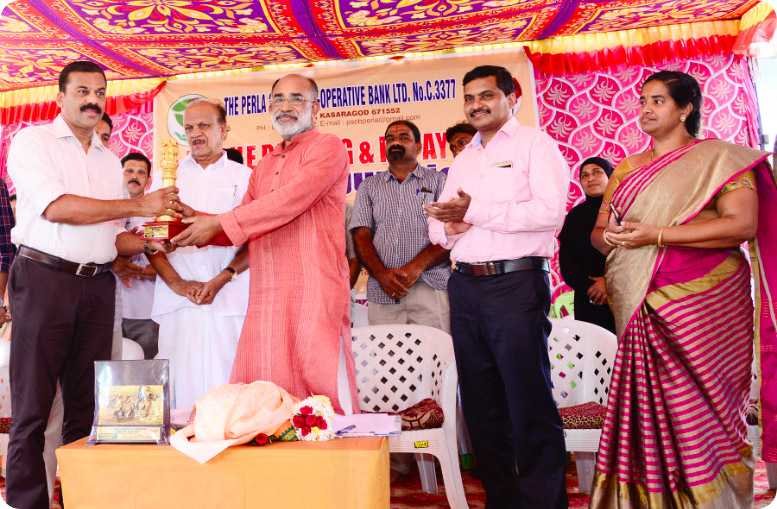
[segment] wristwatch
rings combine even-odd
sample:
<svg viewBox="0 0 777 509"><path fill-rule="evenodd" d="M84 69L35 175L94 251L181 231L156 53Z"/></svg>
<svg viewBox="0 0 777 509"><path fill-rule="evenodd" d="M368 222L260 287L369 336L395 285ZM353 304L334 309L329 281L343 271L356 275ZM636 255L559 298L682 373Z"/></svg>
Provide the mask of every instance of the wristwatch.
<svg viewBox="0 0 777 509"><path fill-rule="evenodd" d="M7 309L4 301L1 297L0 299L0 308L1 308L6 311L7 311Z"/></svg>
<svg viewBox="0 0 777 509"><path fill-rule="evenodd" d="M229 282L234 281L236 280L238 275L235 269L231 267L228 266L222 270L230 272L230 277Z"/></svg>
<svg viewBox="0 0 777 509"><path fill-rule="evenodd" d="M144 252L148 255L154 255L158 253L158 250L152 249L151 249L149 245L149 241L144 239L143 244L143 248Z"/></svg>

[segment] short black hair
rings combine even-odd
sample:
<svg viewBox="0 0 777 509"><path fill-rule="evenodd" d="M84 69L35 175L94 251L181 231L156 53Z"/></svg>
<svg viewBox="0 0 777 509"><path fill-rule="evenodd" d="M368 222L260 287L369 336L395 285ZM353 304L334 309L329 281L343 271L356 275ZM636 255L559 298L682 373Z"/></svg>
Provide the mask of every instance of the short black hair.
<svg viewBox="0 0 777 509"><path fill-rule="evenodd" d="M505 68L500 66L484 65L475 68L465 74L462 83L465 87L470 82L474 80L494 76L496 79L497 86L506 96L515 92L515 83L512 74Z"/></svg>
<svg viewBox="0 0 777 509"><path fill-rule="evenodd" d="M701 108L703 101L702 91L697 80L693 77L685 73L678 71L660 71L648 77L643 84L642 87L650 81L660 81L666 85L670 95L678 107L682 108L690 104L692 105L692 112L686 117L685 124L686 130L690 136L695 137L699 134L701 127Z"/></svg>
<svg viewBox="0 0 777 509"><path fill-rule="evenodd" d="M417 144L421 142L421 134L419 129L413 122L406 120L398 120L389 124L384 132L384 136L392 126L397 125L404 125L410 129L413 134L414 140Z"/></svg>
<svg viewBox="0 0 777 509"><path fill-rule="evenodd" d="M472 125L466 122L461 122L450 127L446 131L446 140L450 141L455 135L461 133L468 134L474 137L477 131Z"/></svg>
<svg viewBox="0 0 777 509"><path fill-rule="evenodd" d="M319 90L317 83L312 79L308 77L300 75L297 75L307 80L311 86L313 90L313 95L312 102L317 102L318 98ZM271 96L275 87L280 80L288 76L296 75L294 74L290 74L277 79L273 84L271 88Z"/></svg>
<svg viewBox="0 0 777 509"><path fill-rule="evenodd" d="M151 175L152 169L151 161L143 154L139 152L131 152L121 159L122 168L126 162L132 160L142 161L146 163L148 168L149 175Z"/></svg>
<svg viewBox="0 0 777 509"><path fill-rule="evenodd" d="M69 79L69 75L74 72L89 73L98 73L102 75L107 85L107 79L104 72L100 66L94 62L90 61L74 61L65 66L60 73L58 83L59 91L64 93Z"/></svg>
<svg viewBox="0 0 777 509"><path fill-rule="evenodd" d="M225 151L228 159L236 162L240 164L244 164L244 159L242 153L238 149L234 148L227 148L223 150Z"/></svg>
<svg viewBox="0 0 777 509"><path fill-rule="evenodd" d="M111 132L113 131L113 123L111 118L107 113L103 113L102 120L103 121L105 121L108 125Z"/></svg>

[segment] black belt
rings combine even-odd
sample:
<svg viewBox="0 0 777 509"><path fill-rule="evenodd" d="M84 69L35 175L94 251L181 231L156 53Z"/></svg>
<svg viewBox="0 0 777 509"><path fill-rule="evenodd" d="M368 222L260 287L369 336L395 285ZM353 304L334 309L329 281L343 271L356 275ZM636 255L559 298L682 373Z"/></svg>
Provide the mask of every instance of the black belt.
<svg viewBox="0 0 777 509"><path fill-rule="evenodd" d="M104 264L85 263L87 264L73 262L57 257L35 249L23 245L19 247L18 255L27 258L40 262L51 267L83 277L92 277L111 269L112 261Z"/></svg>
<svg viewBox="0 0 777 509"><path fill-rule="evenodd" d="M517 271L538 270L549 272L549 264L547 258L537 257L526 257L518 259L496 261L481 263L471 263L457 262L455 270L463 274L479 277L483 276L498 275Z"/></svg>

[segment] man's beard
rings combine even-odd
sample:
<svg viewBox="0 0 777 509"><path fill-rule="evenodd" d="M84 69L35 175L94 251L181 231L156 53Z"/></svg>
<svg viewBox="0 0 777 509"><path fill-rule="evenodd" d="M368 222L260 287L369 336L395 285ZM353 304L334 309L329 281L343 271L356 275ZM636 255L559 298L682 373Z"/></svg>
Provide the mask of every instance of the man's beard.
<svg viewBox="0 0 777 509"><path fill-rule="evenodd" d="M296 120L280 122L277 118L282 115L288 115L288 112L279 112L272 115L272 122L273 126L285 140L289 140L295 136L305 132L313 128L314 126L312 111L309 107L306 107L300 114L296 115Z"/></svg>
<svg viewBox="0 0 777 509"><path fill-rule="evenodd" d="M404 147L400 145L395 145L390 147L387 151L387 159L392 162L400 161L405 157L406 151Z"/></svg>

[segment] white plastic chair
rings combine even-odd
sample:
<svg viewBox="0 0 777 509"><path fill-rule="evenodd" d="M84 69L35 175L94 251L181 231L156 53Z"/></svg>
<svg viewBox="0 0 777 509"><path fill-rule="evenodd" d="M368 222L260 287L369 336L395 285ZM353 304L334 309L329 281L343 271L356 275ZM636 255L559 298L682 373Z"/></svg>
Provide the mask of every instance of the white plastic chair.
<svg viewBox="0 0 777 509"><path fill-rule="evenodd" d="M456 435L456 417L457 373L451 337L447 333L428 326L399 324L361 327L352 329L356 377L360 409L371 412L396 412L407 408L427 398L432 398L443 408L444 422L441 428L407 431L403 431L399 437L390 437L389 443L391 452L432 454L439 459L449 505L453 508L468 508L458 462ZM436 480L433 461L425 463L417 454L424 490L436 492Z"/></svg>
<svg viewBox="0 0 777 509"><path fill-rule="evenodd" d="M351 306L351 324L352 328L357 327L369 326L368 313L368 307L362 304L354 303Z"/></svg>
<svg viewBox="0 0 777 509"><path fill-rule="evenodd" d="M593 324L566 318L562 319L551 319L552 329L548 342L554 398L559 407L568 407L594 401L606 407L609 387L617 351L617 339L611 332ZM601 429L564 429L567 452L573 452L577 469L579 488L582 493L590 493L593 481L596 454L601 436Z"/></svg>
<svg viewBox="0 0 777 509"><path fill-rule="evenodd" d="M123 338L122 360L144 360L144 353L142 347L136 342L127 338Z"/></svg>

